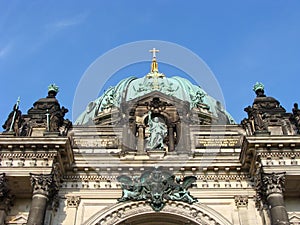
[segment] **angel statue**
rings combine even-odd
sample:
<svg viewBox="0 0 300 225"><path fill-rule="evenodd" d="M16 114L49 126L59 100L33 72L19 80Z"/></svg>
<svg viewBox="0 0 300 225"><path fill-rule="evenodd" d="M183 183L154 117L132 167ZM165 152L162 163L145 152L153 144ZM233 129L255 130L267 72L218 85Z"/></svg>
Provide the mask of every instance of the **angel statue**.
<svg viewBox="0 0 300 225"><path fill-rule="evenodd" d="M149 111L148 114L149 127L150 135L147 139L147 148L152 150L155 149L162 149L164 148L164 144L163 141L167 134L167 129L165 124L159 121L158 117L154 117L154 118L152 121L151 115L151 111Z"/></svg>
<svg viewBox="0 0 300 225"><path fill-rule="evenodd" d="M174 176L173 176L168 179L168 181L172 191L169 194L169 199L172 200L179 201L183 201L191 204L192 203L197 202L197 199L193 198L193 196L191 196L189 191L187 189L191 187L194 182L195 182L197 178L194 176L187 176L183 178L182 183L180 183L181 179L176 179L176 184L174 181Z"/></svg>
<svg viewBox="0 0 300 225"><path fill-rule="evenodd" d="M122 189L123 193L122 192L122 197L117 200L120 202L131 200L144 200L145 198L145 197L142 193L143 186L140 183L138 178L131 179L130 177L125 175L120 175L122 176L117 177L117 179L121 184Z"/></svg>

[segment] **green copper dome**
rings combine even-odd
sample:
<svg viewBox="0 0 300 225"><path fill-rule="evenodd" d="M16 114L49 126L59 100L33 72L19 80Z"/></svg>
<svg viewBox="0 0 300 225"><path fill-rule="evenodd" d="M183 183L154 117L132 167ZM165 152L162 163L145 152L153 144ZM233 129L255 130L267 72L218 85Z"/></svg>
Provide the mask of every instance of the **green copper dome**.
<svg viewBox="0 0 300 225"><path fill-rule="evenodd" d="M84 125L93 124L93 119L101 113L106 113L114 107L120 108L121 101L129 101L155 91L160 92L168 96L171 96L190 103L190 109L197 108L201 108L209 111L213 116L217 118L221 115L226 118L226 124L235 124L234 119L226 112L220 102L210 96L199 86L193 84L187 79L177 76L168 78L163 74L158 71L156 59L154 58L152 62L150 73L141 78L131 77L122 80L114 87L109 88L105 93L94 101L89 103L86 109L78 118L75 123L75 125Z"/></svg>

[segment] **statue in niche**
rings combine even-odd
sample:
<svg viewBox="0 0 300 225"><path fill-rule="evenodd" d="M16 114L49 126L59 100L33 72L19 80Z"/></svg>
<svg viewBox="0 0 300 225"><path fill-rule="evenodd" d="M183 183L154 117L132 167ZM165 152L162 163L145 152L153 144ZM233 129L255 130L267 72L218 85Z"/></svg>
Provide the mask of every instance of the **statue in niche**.
<svg viewBox="0 0 300 225"><path fill-rule="evenodd" d="M154 117L154 118L152 121L151 115L151 111L149 111L148 114L149 127L150 135L147 139L147 149L152 149L150 150L157 149L162 149L164 148L164 144L163 141L167 134L167 129L166 125L162 122L160 122L158 117Z"/></svg>

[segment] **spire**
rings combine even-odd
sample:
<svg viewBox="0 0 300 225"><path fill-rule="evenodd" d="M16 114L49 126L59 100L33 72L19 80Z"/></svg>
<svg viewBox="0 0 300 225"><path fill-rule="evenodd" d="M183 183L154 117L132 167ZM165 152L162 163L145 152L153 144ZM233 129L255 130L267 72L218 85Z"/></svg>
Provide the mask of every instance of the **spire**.
<svg viewBox="0 0 300 225"><path fill-rule="evenodd" d="M152 58L151 71L150 71L151 73L158 72L158 65L156 59L156 53L157 53L160 51L156 49L154 48L151 50L148 51L152 53Z"/></svg>

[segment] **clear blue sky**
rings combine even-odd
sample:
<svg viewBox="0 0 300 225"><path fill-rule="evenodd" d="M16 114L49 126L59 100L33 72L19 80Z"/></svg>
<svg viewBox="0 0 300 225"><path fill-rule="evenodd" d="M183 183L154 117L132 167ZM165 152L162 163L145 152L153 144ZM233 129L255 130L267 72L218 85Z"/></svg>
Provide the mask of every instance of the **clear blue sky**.
<svg viewBox="0 0 300 225"><path fill-rule="evenodd" d="M201 57L208 65L214 73L222 88L226 104L226 108L239 123L247 114L242 109L251 104L255 96L252 90L252 85L258 80L265 84L267 95L276 97L289 112L294 102L299 102L300 68L300 0L288 0L210 1L181 1L177 0L127 1L34 1L0 0L0 74L1 82L0 107L0 123L3 124L18 96L21 96L21 110L25 114L36 100L47 95L47 86L51 83L57 84L60 88L60 92L57 97L62 105L72 110L73 97L78 83L88 66L100 56L109 50L125 43L143 40L160 40L173 42L186 47ZM136 71L137 76L145 71ZM70 111L67 116L72 119Z"/></svg>

